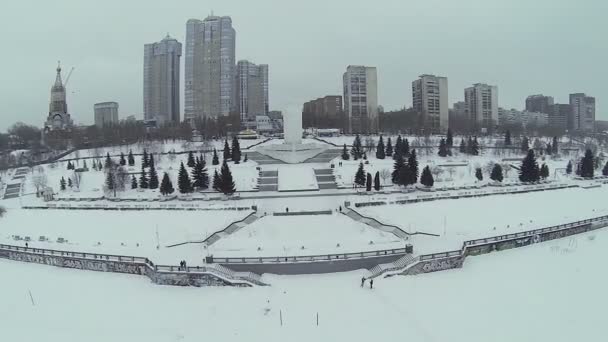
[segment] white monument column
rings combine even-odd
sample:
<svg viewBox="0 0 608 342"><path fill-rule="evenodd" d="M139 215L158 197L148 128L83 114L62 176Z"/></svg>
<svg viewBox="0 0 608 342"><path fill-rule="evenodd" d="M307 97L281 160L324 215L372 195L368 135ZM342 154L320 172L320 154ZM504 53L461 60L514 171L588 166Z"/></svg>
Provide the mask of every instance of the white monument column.
<svg viewBox="0 0 608 342"><path fill-rule="evenodd" d="M290 110L284 117L284 137L285 143L294 146L302 144L302 113L298 110Z"/></svg>

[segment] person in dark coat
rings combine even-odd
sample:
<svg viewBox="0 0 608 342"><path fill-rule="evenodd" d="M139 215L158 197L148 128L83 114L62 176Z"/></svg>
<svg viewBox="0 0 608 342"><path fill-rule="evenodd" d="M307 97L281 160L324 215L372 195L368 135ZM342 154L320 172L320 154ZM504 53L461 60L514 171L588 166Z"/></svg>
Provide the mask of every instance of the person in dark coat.
<svg viewBox="0 0 608 342"><path fill-rule="evenodd" d="M361 287L364 287L364 285L366 278L364 277L362 277L361 282Z"/></svg>
<svg viewBox="0 0 608 342"><path fill-rule="evenodd" d="M370 289L373 289L373 279L370 279Z"/></svg>

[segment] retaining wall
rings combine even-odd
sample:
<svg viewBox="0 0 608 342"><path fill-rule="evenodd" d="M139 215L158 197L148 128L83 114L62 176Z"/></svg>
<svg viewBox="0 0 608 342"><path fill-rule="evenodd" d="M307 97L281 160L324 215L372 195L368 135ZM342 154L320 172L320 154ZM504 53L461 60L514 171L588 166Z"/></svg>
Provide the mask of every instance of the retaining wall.
<svg viewBox="0 0 608 342"><path fill-rule="evenodd" d="M93 254L30 248L6 245L0 245L0 258L16 261L34 263L58 267L92 271L119 273L147 276L155 283L161 285L186 286L253 286L245 281L227 279L224 274L215 274L212 269L205 267L189 267L185 270L180 270L176 267L170 266L156 266L146 258L137 257Z"/></svg>

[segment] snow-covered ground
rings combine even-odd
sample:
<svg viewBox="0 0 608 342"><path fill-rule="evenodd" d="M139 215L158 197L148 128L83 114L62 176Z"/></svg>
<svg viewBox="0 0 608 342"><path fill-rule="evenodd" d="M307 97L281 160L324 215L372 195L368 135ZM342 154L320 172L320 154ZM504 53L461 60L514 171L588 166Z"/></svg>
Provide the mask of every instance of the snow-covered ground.
<svg viewBox="0 0 608 342"><path fill-rule="evenodd" d="M509 165L519 167L524 155L516 153L500 156L489 153L485 153L479 156L460 155L457 151L453 157L439 157L435 148L432 153L418 152L417 158L419 165L419 173L421 173L424 167L429 166L433 174L436 187L447 186L458 186L466 184L475 184L479 182L475 176L476 168L482 168L483 179L480 183L484 184L488 182L490 174L494 164L499 163L503 168L504 182L517 181L519 176L519 171ZM363 162L365 173L371 173L373 177L376 172L380 172L382 186L392 186L391 176L394 166L394 160L390 157L383 159L376 159L375 154L367 156L368 160L343 160L339 157L331 161L335 165L334 172L338 186L351 188L354 182L354 178L359 164ZM545 162L550 169L550 180L558 179L562 180L567 178L564 174L569 159L565 157L549 158L539 157L537 161L540 167Z"/></svg>
<svg viewBox="0 0 608 342"><path fill-rule="evenodd" d="M519 194L482 197L414 203L403 205L391 205L359 208L358 211L364 215L376 218L385 223L396 225L409 232L418 231L442 235L438 238L413 236L411 241L419 253L437 252L460 248L463 241L479 238L513 233L526 230L531 230L608 214L608 209L604 203L608 195L608 186L589 189L577 188Z"/></svg>
<svg viewBox="0 0 608 342"><path fill-rule="evenodd" d="M178 152L194 150L211 150L215 148L220 152L223 150L225 140L214 140L203 142L192 142L180 140L174 141L137 143L126 145L120 145L108 147L85 149L75 151L60 159L63 160L96 157L105 157L106 153L110 153L110 155L118 155L122 152L126 155L131 151L135 154L141 154L145 150L149 153L159 153ZM267 139L262 137L258 139L250 139L238 140L242 150L252 145L259 143ZM231 146L231 139L229 143Z"/></svg>
<svg viewBox="0 0 608 342"><path fill-rule="evenodd" d="M28 235L33 241L29 242L29 247L94 253L148 257L156 263L176 265L180 260L185 259L192 265L201 265L204 254L201 244L191 244L170 248L164 246L185 242L201 240L215 232L224 228L232 222L244 218L251 211L165 211L159 210L139 211L67 210L40 210L10 209L0 221L0 243L24 246L25 241L14 241L13 234L24 238ZM58 238L67 239L68 243L57 243ZM40 236L46 237L49 241L38 242Z"/></svg>
<svg viewBox="0 0 608 342"><path fill-rule="evenodd" d="M303 190L318 190L318 184L313 169L310 165L304 164L302 165L282 165L275 167L278 171L278 191ZM270 168L265 168L266 170Z"/></svg>
<svg viewBox="0 0 608 342"><path fill-rule="evenodd" d="M74 179L75 172L67 169L67 162L59 162L36 167L28 174L24 183L25 187L24 193L35 193L36 189L33 181L40 175L44 175L48 186L52 187L60 198L96 198L104 195L105 174L103 170L97 171L92 168L93 160L87 160L86 165L90 171L80 172L80 187L68 188L64 191L60 191L60 181L62 177L68 182L69 177ZM258 172L256 168L257 164L253 160L236 164L229 162L229 166L238 191L252 191L257 185ZM168 173L173 183L174 188L177 193L177 177L180 165L182 161L191 174L191 168L187 167L187 154L170 156L166 155L155 155L155 165L160 183L164 172ZM142 156L135 156L135 166L126 166L130 174L125 191L117 192L117 197L140 198L156 198L160 197L158 189L132 190L130 176L134 175L138 181L140 176ZM212 183L213 174L216 169L220 171L221 165L212 165L212 154L208 153L203 155L206 160L207 172ZM84 166L85 161L81 160L76 163L77 168ZM98 161L104 164L106 158L99 158ZM119 157L113 157L114 162L118 163Z"/></svg>
<svg viewBox="0 0 608 342"><path fill-rule="evenodd" d="M297 255L309 255L356 252L396 248L403 248L405 242L391 234L380 231L355 221L341 214L335 213L331 215L301 216L267 216L220 240L208 248L208 252L217 257L223 257L238 256L243 257Z"/></svg>
<svg viewBox="0 0 608 342"><path fill-rule="evenodd" d="M266 278L273 286L250 288L184 288L153 285L146 277L82 271L0 260L0 272L3 276L0 312L3 339L14 341L109 341L150 342L215 340L228 342L235 341L374 341L397 340L420 341L531 341L601 341L605 335L603 308L608 307L608 296L603 295L608 274L603 262L608 256L608 232L602 231L487 255L467 258L463 269L407 277L377 278L373 290L358 287L364 272L311 276L270 276Z"/></svg>

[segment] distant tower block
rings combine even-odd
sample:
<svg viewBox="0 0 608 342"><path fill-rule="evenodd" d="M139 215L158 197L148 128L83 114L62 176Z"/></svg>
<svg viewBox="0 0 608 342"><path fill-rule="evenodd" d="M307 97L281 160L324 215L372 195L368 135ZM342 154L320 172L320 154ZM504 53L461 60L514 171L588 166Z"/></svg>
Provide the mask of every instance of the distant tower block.
<svg viewBox="0 0 608 342"><path fill-rule="evenodd" d="M284 138L286 144L295 145L300 145L302 141L302 115L301 111L295 110L291 110L285 115L284 120Z"/></svg>

